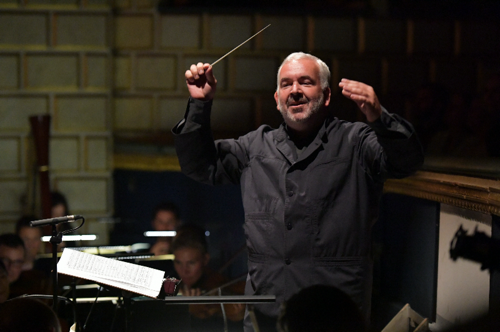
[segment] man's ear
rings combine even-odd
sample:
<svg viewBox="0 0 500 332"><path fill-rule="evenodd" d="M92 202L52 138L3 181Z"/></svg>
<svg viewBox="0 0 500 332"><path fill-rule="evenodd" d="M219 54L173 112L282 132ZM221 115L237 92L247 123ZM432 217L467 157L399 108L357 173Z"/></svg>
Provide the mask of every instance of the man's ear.
<svg viewBox="0 0 500 332"><path fill-rule="evenodd" d="M324 103L325 107L328 107L330 103L331 95L331 90L328 86L323 92L324 94L324 98L325 102Z"/></svg>
<svg viewBox="0 0 500 332"><path fill-rule="evenodd" d="M210 256L209 253L206 253L204 256L203 261L203 265L206 266L207 266L210 260Z"/></svg>
<svg viewBox="0 0 500 332"><path fill-rule="evenodd" d="M278 96L278 92L276 91L274 95L274 96L276 103L276 107L279 111L279 103Z"/></svg>

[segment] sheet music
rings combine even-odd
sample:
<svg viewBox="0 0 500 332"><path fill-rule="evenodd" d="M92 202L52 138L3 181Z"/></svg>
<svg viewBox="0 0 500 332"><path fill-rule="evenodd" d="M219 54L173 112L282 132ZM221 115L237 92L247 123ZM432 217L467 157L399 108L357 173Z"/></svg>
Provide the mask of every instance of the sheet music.
<svg viewBox="0 0 500 332"><path fill-rule="evenodd" d="M57 266L59 273L65 274L90 280L151 297L156 298L161 290L164 276L164 271L138 265L78 251L67 248L65 248Z"/></svg>

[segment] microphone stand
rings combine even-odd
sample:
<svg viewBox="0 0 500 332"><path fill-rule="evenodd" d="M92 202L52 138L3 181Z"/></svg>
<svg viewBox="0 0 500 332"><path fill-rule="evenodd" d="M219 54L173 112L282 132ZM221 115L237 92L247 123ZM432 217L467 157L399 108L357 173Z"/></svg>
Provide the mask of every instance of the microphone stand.
<svg viewBox="0 0 500 332"><path fill-rule="evenodd" d="M57 312L58 302L58 294L57 296L58 288L58 283L57 264L58 260L57 259L57 250L58 246L62 241L63 232L59 233L57 231L57 225L52 223L52 235L50 239L50 243L52 244L52 255L53 277L53 308L54 312Z"/></svg>
<svg viewBox="0 0 500 332"><path fill-rule="evenodd" d="M77 219L82 219L82 223L78 227L74 228L58 233L57 230L57 223L51 223L52 231L52 235L50 239L50 242L52 246L52 263L53 269L52 267L53 277L53 310L57 313L58 301L58 294L57 296L58 288L58 278L57 267L58 259L57 255L58 249L57 251L58 246L62 241L63 235L73 232L82 227L85 222L85 218L82 216L77 216Z"/></svg>

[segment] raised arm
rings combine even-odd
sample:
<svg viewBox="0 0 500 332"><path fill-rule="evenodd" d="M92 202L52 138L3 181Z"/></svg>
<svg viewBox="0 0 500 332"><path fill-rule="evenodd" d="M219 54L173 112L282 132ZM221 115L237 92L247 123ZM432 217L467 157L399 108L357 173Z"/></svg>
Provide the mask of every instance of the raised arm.
<svg viewBox="0 0 500 332"><path fill-rule="evenodd" d="M186 82L190 96L184 117L171 131L174 135L177 154L182 172L186 175L200 182L211 184L238 183L242 166L246 161L246 153L240 142L233 139L214 141L212 136L210 122L211 108L216 89L217 81L213 74L211 65L207 63L200 63L193 65L185 72Z"/></svg>
<svg viewBox="0 0 500 332"><path fill-rule="evenodd" d="M385 179L389 177L401 178L409 175L415 171L422 165L424 157L422 148L412 125L396 114L390 114L382 107L372 87L364 83L346 79L342 79L338 86L342 88L342 94L349 99L353 100L366 117L371 130L364 130L360 132L359 143L359 149L363 167L370 170L370 174L376 178Z"/></svg>

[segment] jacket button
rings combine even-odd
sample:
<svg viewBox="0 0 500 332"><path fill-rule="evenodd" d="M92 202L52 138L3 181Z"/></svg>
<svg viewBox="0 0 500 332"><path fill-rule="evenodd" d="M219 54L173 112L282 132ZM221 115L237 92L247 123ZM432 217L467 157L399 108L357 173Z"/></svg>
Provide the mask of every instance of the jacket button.
<svg viewBox="0 0 500 332"><path fill-rule="evenodd" d="M292 229L292 225L289 221L287 224L287 229L290 230Z"/></svg>
<svg viewBox="0 0 500 332"><path fill-rule="evenodd" d="M291 261L288 257L285 261L286 265L290 265L291 263Z"/></svg>

